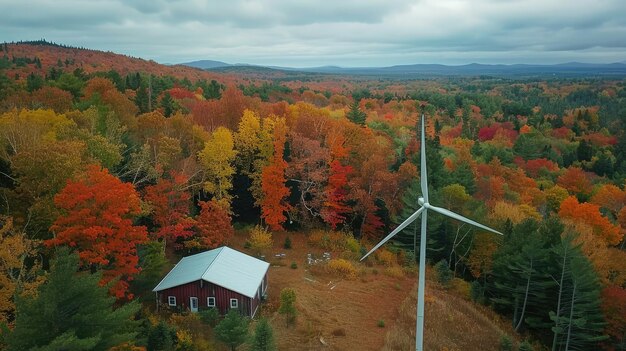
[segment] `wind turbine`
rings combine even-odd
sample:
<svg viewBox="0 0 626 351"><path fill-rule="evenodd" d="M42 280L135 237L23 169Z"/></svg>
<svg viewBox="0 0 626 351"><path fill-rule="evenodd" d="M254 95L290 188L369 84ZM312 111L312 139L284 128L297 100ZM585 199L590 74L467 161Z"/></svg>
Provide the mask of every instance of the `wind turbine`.
<svg viewBox="0 0 626 351"><path fill-rule="evenodd" d="M424 313L425 275L426 255L427 214L429 210L494 233L502 235L500 232L474 221L446 209L434 206L429 204L426 161L425 144L425 128L424 115L422 112L421 117L421 149L420 182L422 194L418 201L420 208L403 222L365 255L361 259L361 261L367 257L414 221L421 215L421 225L419 270L417 302L416 335L416 351L423 351Z"/></svg>

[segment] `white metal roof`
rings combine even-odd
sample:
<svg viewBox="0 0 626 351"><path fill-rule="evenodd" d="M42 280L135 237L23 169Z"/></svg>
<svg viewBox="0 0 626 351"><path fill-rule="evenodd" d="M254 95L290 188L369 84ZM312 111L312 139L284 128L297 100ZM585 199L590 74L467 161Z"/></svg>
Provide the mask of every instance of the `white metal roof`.
<svg viewBox="0 0 626 351"><path fill-rule="evenodd" d="M269 267L269 263L250 256L225 246L219 248L183 258L163 279L152 291L160 291L202 279L209 282L252 298L256 293Z"/></svg>

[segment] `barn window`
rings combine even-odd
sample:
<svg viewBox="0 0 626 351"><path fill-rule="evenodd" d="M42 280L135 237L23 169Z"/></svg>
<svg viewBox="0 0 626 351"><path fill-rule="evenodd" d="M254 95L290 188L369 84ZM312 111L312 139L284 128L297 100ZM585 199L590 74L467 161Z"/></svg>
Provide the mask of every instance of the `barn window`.
<svg viewBox="0 0 626 351"><path fill-rule="evenodd" d="M171 306L176 306L176 297L174 296L168 296L168 305Z"/></svg>
<svg viewBox="0 0 626 351"><path fill-rule="evenodd" d="M215 297L207 297L207 306L210 307L215 307Z"/></svg>
<svg viewBox="0 0 626 351"><path fill-rule="evenodd" d="M238 308L238 300L236 299L230 299L230 308Z"/></svg>

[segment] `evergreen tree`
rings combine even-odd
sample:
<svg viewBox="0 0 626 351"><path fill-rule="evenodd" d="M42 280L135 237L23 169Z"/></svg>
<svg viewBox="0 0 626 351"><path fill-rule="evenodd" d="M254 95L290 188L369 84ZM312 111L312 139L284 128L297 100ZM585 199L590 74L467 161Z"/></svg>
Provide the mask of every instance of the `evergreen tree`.
<svg viewBox="0 0 626 351"><path fill-rule="evenodd" d="M534 327L540 327L547 318L545 307L549 305L549 292L554 283L546 268L549 267L551 236L545 235L546 230L540 230L537 222L533 220L527 220L514 228L513 233L510 238L505 238L504 246L500 247L494 258L493 274L494 276L492 290L494 296L492 300L498 309L512 314L513 326L517 332L523 326Z"/></svg>
<svg viewBox="0 0 626 351"><path fill-rule="evenodd" d="M553 339L552 350L585 350L594 349L599 342L608 338L603 334L604 324L604 318L600 307L601 299L601 286L597 275L591 263L580 250L578 246L573 246L571 237L565 237L560 245L554 247L554 251L557 256L560 271L556 310L550 312L550 318L553 322Z"/></svg>
<svg viewBox="0 0 626 351"><path fill-rule="evenodd" d="M248 326L249 322L247 318L242 316L237 309L230 309L225 318L213 329L218 340L230 346L231 350L235 351L237 347L244 343L248 335Z"/></svg>
<svg viewBox="0 0 626 351"><path fill-rule="evenodd" d="M257 325L255 331L254 338L252 342L251 349L253 351L275 351L276 348L272 329L266 318L262 318Z"/></svg>
<svg viewBox="0 0 626 351"><path fill-rule="evenodd" d="M43 78L40 76L33 73L32 73L27 76L27 91L32 92L39 89L43 86L44 82Z"/></svg>
<svg viewBox="0 0 626 351"><path fill-rule="evenodd" d="M468 163L460 163L454 170L450 175L450 183L456 183L462 185L471 196L476 190L475 178L472 169Z"/></svg>
<svg viewBox="0 0 626 351"><path fill-rule="evenodd" d="M174 111L174 101L169 92L165 92L163 97L161 100L161 106L163 109L163 113L165 117L170 117Z"/></svg>
<svg viewBox="0 0 626 351"><path fill-rule="evenodd" d="M175 343L177 339L176 332L175 328L162 321L161 321L155 326L150 328L147 337L147 346L148 350L155 351L173 351L175 348Z"/></svg>
<svg viewBox="0 0 626 351"><path fill-rule="evenodd" d="M597 159L594 163L592 169L595 173L601 176L605 176L609 177L613 176L614 171L614 167L613 162L610 156L607 151L603 152L599 152L599 155Z"/></svg>
<svg viewBox="0 0 626 351"><path fill-rule="evenodd" d="M135 103L139 109L140 113L144 113L149 112L148 93L147 88L143 85L141 85L137 91L136 94L135 99Z"/></svg>
<svg viewBox="0 0 626 351"><path fill-rule="evenodd" d="M420 183L418 179L413 179L405 191L401 198L402 208L397 216L393 217L393 221L396 225L400 224L415 212L420 207L418 200L421 195ZM411 252L415 252L418 248L414 247L417 227L420 223L419 219L412 224L408 226L394 237L392 240L395 246L410 250Z"/></svg>
<svg viewBox="0 0 626 351"><path fill-rule="evenodd" d="M592 158L593 154L593 150L591 146L585 139L582 139L579 143L577 150L577 156L579 161L590 161Z"/></svg>
<svg viewBox="0 0 626 351"><path fill-rule="evenodd" d="M290 288L285 288L281 290L280 297L280 306L278 312L287 316L287 324L289 325L296 321L295 320L297 312L295 305L296 298L296 294L294 290Z"/></svg>
<svg viewBox="0 0 626 351"><path fill-rule="evenodd" d="M31 350L36 348L40 350L105 350L135 339L136 322L131 319L140 307L135 301L114 309L115 298L108 295L108 286L100 286L100 274L78 273L79 261L77 254L69 254L69 250L62 248L57 253L56 259L52 263L47 282L40 287L35 298L19 298L16 302L16 318L14 330L7 335L6 341L9 351Z"/></svg>
<svg viewBox="0 0 626 351"><path fill-rule="evenodd" d="M359 105L359 101L355 100L352 104L349 111L346 116L352 122L359 125L364 126L366 121L366 117L367 117L366 113L360 110Z"/></svg>

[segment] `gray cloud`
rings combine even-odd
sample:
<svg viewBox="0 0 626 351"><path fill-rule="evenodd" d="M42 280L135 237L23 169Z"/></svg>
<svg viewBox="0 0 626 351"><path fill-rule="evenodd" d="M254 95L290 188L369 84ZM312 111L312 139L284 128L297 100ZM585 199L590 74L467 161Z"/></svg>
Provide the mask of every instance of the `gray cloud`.
<svg viewBox="0 0 626 351"><path fill-rule="evenodd" d="M44 38L61 43L117 52L169 63L200 59L213 59L235 62L300 66L335 64L348 66L385 65L433 62L455 64L472 62L531 63L552 63L568 61L605 62L626 60L626 7L621 0L469 0L338 0L330 1L298 0L241 0L219 1L193 0L0 0L4 15L0 25L0 41L26 40Z"/></svg>

